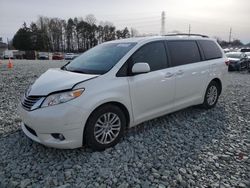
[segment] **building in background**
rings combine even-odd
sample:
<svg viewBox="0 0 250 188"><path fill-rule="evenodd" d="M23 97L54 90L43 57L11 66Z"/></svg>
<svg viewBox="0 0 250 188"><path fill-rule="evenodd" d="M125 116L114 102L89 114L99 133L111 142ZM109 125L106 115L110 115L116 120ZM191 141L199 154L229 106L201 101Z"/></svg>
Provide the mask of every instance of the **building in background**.
<svg viewBox="0 0 250 188"><path fill-rule="evenodd" d="M8 45L7 44L2 42L2 37L0 37L0 59L3 59L3 55L4 51L6 51L8 49Z"/></svg>

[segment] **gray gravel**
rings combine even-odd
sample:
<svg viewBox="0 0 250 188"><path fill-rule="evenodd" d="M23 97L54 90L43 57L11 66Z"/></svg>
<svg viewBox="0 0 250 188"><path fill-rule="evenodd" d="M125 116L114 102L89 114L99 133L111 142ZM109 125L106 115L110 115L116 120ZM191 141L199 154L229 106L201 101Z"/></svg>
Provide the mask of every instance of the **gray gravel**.
<svg viewBox="0 0 250 188"><path fill-rule="evenodd" d="M194 107L188 108L172 114L146 122L135 128L129 130L121 142L116 146L101 152L94 152L88 149L62 150L47 148L28 139L20 130L20 119L17 112L17 107L23 92L40 74L50 67L60 67L66 62L60 61L55 62L43 61L36 62L28 61L15 61L13 70L8 70L5 63L0 65L0 187L99 187L117 187L121 188L132 187L157 187L161 188L168 187L250 187L250 162L249 158L250 148L250 74L245 72L237 73L230 73L230 84L227 90L220 98L216 107L208 111Z"/></svg>

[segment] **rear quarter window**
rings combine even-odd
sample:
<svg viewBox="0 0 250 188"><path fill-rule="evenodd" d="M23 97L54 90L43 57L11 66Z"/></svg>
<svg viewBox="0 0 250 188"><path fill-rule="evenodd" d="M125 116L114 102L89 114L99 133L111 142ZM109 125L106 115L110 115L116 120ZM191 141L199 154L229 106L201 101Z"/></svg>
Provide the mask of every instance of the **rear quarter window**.
<svg viewBox="0 0 250 188"><path fill-rule="evenodd" d="M200 40L199 43L204 53L205 59L208 60L220 58L222 57L222 53L220 49L217 44L213 41L204 40Z"/></svg>

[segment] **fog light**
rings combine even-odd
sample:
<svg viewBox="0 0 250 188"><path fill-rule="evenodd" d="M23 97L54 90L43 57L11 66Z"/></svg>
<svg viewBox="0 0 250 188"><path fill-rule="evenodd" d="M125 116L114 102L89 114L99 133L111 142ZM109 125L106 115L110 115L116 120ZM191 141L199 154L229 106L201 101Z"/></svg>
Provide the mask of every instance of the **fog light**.
<svg viewBox="0 0 250 188"><path fill-rule="evenodd" d="M56 139L60 140L61 141L65 140L65 138L62 134L58 133L52 133L51 135Z"/></svg>

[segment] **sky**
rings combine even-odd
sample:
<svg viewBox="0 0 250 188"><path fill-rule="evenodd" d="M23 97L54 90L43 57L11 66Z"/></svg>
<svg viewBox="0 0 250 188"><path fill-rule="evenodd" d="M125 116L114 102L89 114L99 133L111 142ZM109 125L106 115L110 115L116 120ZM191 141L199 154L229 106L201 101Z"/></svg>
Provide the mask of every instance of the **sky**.
<svg viewBox="0 0 250 188"><path fill-rule="evenodd" d="M5 43L8 37L10 40L25 21L28 24L37 20L38 16L56 17L64 19L76 17L84 17L89 14L94 14L98 22L107 21L111 22L119 29L126 27L130 28L133 27L141 34L160 34L161 28L161 13L165 10L165 33L176 31L183 32L188 32L189 23L191 27L191 33L198 33L207 35L213 37L218 37L224 40L228 40L229 36L230 26L232 29L232 39L239 39L245 43L250 43L250 0L70 0L0 0L0 35Z"/></svg>

